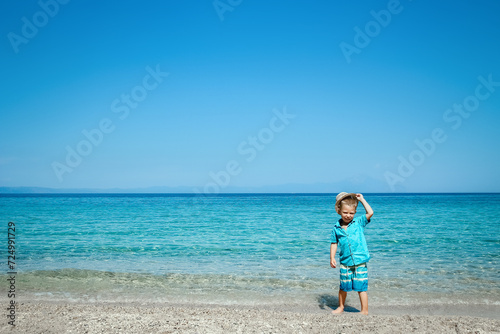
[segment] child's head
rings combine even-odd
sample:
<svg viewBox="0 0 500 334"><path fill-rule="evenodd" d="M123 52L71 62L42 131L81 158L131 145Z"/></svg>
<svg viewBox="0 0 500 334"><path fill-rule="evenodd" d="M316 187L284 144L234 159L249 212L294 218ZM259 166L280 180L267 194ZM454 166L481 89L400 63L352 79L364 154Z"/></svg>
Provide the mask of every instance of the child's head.
<svg viewBox="0 0 500 334"><path fill-rule="evenodd" d="M349 223L353 219L356 212L357 207L358 203L358 199L354 193L341 192L337 195L336 200L335 208L337 213L341 215L343 222Z"/></svg>

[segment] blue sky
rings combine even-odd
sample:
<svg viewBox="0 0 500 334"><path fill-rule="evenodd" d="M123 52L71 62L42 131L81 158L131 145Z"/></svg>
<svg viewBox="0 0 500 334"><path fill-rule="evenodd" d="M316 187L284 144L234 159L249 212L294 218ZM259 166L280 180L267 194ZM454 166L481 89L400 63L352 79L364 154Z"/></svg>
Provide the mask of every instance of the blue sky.
<svg viewBox="0 0 500 334"><path fill-rule="evenodd" d="M0 68L2 72L0 110L0 187L29 186L63 188L97 188L186 187L202 192L221 192L252 188L273 191L286 184L291 191L438 192L500 192L500 130L500 24L497 19L500 3L493 1L370 1L353 3L346 1L179 1L130 1L116 2L43 0L0 3Z"/></svg>

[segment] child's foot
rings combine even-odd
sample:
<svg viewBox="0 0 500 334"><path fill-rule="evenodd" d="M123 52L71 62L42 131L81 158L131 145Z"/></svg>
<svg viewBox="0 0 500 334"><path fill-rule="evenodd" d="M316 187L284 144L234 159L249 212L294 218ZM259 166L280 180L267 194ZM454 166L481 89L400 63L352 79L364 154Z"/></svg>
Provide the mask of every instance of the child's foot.
<svg viewBox="0 0 500 334"><path fill-rule="evenodd" d="M359 312L364 315L368 315L368 311L366 311L363 310Z"/></svg>
<svg viewBox="0 0 500 334"><path fill-rule="evenodd" d="M331 312L333 313L331 314L339 314L343 313L344 309L343 307L339 307Z"/></svg>

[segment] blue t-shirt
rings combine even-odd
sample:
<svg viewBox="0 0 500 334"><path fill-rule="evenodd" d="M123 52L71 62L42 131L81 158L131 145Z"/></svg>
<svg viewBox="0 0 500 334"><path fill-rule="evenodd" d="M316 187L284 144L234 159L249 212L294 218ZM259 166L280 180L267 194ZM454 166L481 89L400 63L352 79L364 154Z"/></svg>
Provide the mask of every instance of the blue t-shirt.
<svg viewBox="0 0 500 334"><path fill-rule="evenodd" d="M351 266L358 265L362 263L368 262L370 258L364 233L364 227L370 222L364 213L364 215L356 217L351 221L345 230L340 225L340 218L335 225L332 231L331 238L331 243L337 243L340 250L339 254L340 256L340 263L347 266Z"/></svg>

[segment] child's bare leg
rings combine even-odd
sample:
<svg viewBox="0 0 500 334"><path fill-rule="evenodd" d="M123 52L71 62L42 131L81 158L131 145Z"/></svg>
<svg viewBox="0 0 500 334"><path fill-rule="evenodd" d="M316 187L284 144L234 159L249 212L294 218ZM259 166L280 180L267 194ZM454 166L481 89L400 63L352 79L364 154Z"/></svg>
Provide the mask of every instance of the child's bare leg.
<svg viewBox="0 0 500 334"><path fill-rule="evenodd" d="M347 292L342 290L339 290L339 304L338 308L332 311L333 314L339 314L343 312L344 311L345 299L346 301Z"/></svg>
<svg viewBox="0 0 500 334"><path fill-rule="evenodd" d="M361 291L363 292L358 292L360 300L361 306L361 310L360 312L365 315L368 315L368 296L366 291Z"/></svg>

